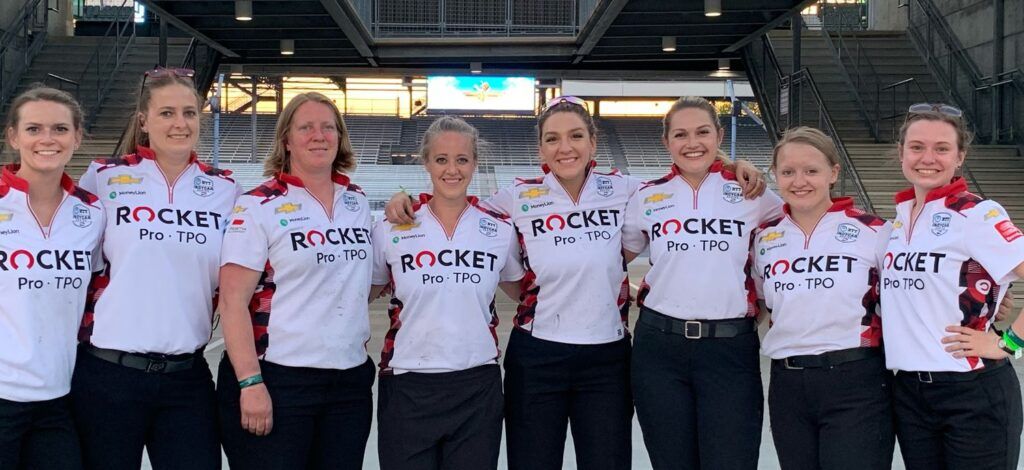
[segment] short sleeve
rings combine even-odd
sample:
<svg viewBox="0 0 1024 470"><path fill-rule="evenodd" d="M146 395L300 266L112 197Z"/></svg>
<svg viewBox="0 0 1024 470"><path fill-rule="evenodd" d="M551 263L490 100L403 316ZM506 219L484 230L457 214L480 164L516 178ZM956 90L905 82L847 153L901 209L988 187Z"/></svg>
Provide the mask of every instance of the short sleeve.
<svg viewBox="0 0 1024 470"><path fill-rule="evenodd" d="M91 193L98 195L98 189L97 172L100 165L94 161L90 163L86 171L79 179L78 186Z"/></svg>
<svg viewBox="0 0 1024 470"><path fill-rule="evenodd" d="M894 228L892 222L887 221L877 230L877 238L875 241L874 253L875 257L875 266L880 272L882 269L885 255L888 251L888 247Z"/></svg>
<svg viewBox="0 0 1024 470"><path fill-rule="evenodd" d="M751 263L749 276L753 282L758 299L763 300L765 299L763 287L764 283L764 274L761 268L762 263L759 252L757 242L751 245L750 259ZM753 240L757 240L759 238L760 228L751 234Z"/></svg>
<svg viewBox="0 0 1024 470"><path fill-rule="evenodd" d="M964 212L967 217L965 239L965 248L971 258L979 262L998 284L1006 284L1018 279L1013 270L1024 261L1024 233L1011 221L1003 207L994 201L987 200Z"/></svg>
<svg viewBox="0 0 1024 470"><path fill-rule="evenodd" d="M626 205L625 214L622 230L622 245L625 250L635 253L640 253L646 248L649 241L643 227L643 215L641 211L641 194L638 189L632 193Z"/></svg>
<svg viewBox="0 0 1024 470"><path fill-rule="evenodd" d="M525 276L525 271L522 262L520 245L518 239L517 233L513 231L510 238L509 246L505 263L500 273L500 280L503 282L509 282L518 281Z"/></svg>
<svg viewBox="0 0 1024 470"><path fill-rule="evenodd" d="M371 278L371 284L380 286L388 284L391 281L390 272L387 265L386 250L388 243L387 237L390 225L386 220L380 220L374 224L371 233L373 248L373 266Z"/></svg>
<svg viewBox="0 0 1024 470"><path fill-rule="evenodd" d="M269 243L265 230L260 221L258 211L262 208L255 201L254 197L243 197L238 199L230 217L223 241L221 253L221 265L234 264L253 270L262 272L265 268L269 253Z"/></svg>
<svg viewBox="0 0 1024 470"><path fill-rule="evenodd" d="M507 216L510 216L514 211L514 191L512 186L507 186L500 189L488 199L482 201L482 205L489 209Z"/></svg>
<svg viewBox="0 0 1024 470"><path fill-rule="evenodd" d="M105 230L101 229L95 245L92 250L91 255L91 268L94 273L103 271L106 267L106 264L102 252ZM99 227L105 227L106 220L105 219L106 215L100 204L100 209L96 211L97 222L99 222Z"/></svg>
<svg viewBox="0 0 1024 470"><path fill-rule="evenodd" d="M636 177L629 175L622 175L625 180L627 189L627 194L631 197L636 193L644 181Z"/></svg>
<svg viewBox="0 0 1024 470"><path fill-rule="evenodd" d="M757 199L759 206L760 219L757 224L761 224L785 216L783 209L783 200L773 190L766 190L764 194Z"/></svg>

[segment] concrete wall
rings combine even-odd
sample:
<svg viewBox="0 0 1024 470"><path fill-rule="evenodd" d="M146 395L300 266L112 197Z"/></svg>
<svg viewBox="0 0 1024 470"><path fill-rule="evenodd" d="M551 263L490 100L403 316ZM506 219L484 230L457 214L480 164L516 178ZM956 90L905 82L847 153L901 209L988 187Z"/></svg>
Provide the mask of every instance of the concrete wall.
<svg viewBox="0 0 1024 470"><path fill-rule="evenodd" d="M983 76L991 75L993 69L993 51L994 13L993 0L932 0L941 12L970 56L979 67ZM1004 0L1003 26L1004 30L1003 44L1004 49L1002 71L1024 67L1024 0Z"/></svg>
<svg viewBox="0 0 1024 470"><path fill-rule="evenodd" d="M904 31L907 27L907 13L905 8L899 8L899 2L888 0L877 0L868 2L868 29L875 31Z"/></svg>

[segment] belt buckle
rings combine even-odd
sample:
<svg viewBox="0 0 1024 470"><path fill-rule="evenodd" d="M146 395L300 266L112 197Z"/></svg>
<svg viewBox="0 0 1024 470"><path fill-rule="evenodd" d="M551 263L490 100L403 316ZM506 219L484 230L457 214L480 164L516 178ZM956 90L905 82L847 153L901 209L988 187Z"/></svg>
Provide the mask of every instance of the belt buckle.
<svg viewBox="0 0 1024 470"><path fill-rule="evenodd" d="M933 378L931 372L926 371L924 372L917 372L917 376L919 381L922 383L933 383Z"/></svg>
<svg viewBox="0 0 1024 470"><path fill-rule="evenodd" d="M167 360L166 356L162 354L155 358L147 358L149 362L146 367L145 372L150 373L161 373L166 369L167 365Z"/></svg>
<svg viewBox="0 0 1024 470"><path fill-rule="evenodd" d="M683 334L686 339L701 339L701 327L702 325L700 321L684 321L684 327ZM691 326L695 328L695 333L691 334Z"/></svg>
<svg viewBox="0 0 1024 470"><path fill-rule="evenodd" d="M788 357L783 359L783 365L785 369L790 370L800 370L804 369L804 367L796 366L791 364L790 361L791 357Z"/></svg>

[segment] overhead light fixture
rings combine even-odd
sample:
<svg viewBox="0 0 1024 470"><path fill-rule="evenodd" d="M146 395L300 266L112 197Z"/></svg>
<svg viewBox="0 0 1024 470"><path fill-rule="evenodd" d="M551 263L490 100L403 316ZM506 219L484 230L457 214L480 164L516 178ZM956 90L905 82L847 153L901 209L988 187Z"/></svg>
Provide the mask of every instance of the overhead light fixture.
<svg viewBox="0 0 1024 470"><path fill-rule="evenodd" d="M473 74L478 74L482 73L482 63L480 62L471 62L470 65L470 72Z"/></svg>
<svg viewBox="0 0 1024 470"><path fill-rule="evenodd" d="M676 51L676 37L672 36L662 36L662 52L672 52Z"/></svg>
<svg viewBox="0 0 1024 470"><path fill-rule="evenodd" d="M282 39L280 42L281 55L294 55L295 51L295 44L294 39Z"/></svg>
<svg viewBox="0 0 1024 470"><path fill-rule="evenodd" d="M704 0L704 4L705 16L710 17L716 17L721 16L722 12L722 0Z"/></svg>
<svg viewBox="0 0 1024 470"><path fill-rule="evenodd" d="M253 17L253 6L251 0L235 0L235 16L236 20L241 21L251 21Z"/></svg>
<svg viewBox="0 0 1024 470"><path fill-rule="evenodd" d="M718 70L730 70L730 59L724 58L726 59L718 59Z"/></svg>

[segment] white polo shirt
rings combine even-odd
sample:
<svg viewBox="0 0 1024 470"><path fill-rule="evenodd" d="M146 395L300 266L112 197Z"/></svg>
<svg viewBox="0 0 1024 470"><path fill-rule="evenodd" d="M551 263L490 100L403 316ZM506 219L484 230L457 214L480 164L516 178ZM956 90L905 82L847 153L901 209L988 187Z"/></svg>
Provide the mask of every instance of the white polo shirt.
<svg viewBox="0 0 1024 470"><path fill-rule="evenodd" d="M911 211L915 203L915 194L912 188L896 194L897 214L882 268L881 297L884 313L882 317L887 366L894 370L963 372L985 367L978 357L958 359L945 351L941 339L949 335L945 328L951 325L960 325L983 331L989 328L1009 283L1017 279L1012 270L1024 261L1024 237L999 204L969 193L963 178L956 178L948 185L930 191L919 215L911 219Z"/></svg>
<svg viewBox="0 0 1024 470"><path fill-rule="evenodd" d="M476 198L471 197L452 234L447 233L427 204L431 196L423 193L415 210L415 223L399 226L382 220L373 229L374 260L373 285L393 284L394 292L388 311L391 325L386 335L380 363L381 374L413 372L432 373L459 371L487 364L496 364L500 355L496 331L498 319L493 303L498 283L522 280L524 272L519 260L519 247L513 227L499 215L478 206Z"/></svg>
<svg viewBox="0 0 1024 470"><path fill-rule="evenodd" d="M621 231L625 218L626 201L639 185L639 181L616 171L601 173L594 171L592 163L578 200L573 198L554 175L545 166L545 176L538 178L517 178L512 186L501 189L484 203L503 213L510 214L519 236L526 273L521 301L514 320L515 326L545 340L576 344L596 344L612 342L623 338L628 329L629 286L623 261Z"/></svg>
<svg viewBox="0 0 1024 470"><path fill-rule="evenodd" d="M371 219L368 201L360 188L350 182L346 175L336 173L333 177L335 183L331 214L295 175L280 174L240 197L235 207L224 240L221 265L234 264L263 273L249 305L257 354L266 361L285 366L339 369L347 369L363 364L367 358L365 346L370 336L367 304L372 266Z"/></svg>
<svg viewBox="0 0 1024 470"><path fill-rule="evenodd" d="M642 185L629 201L623 235L623 248L638 254L649 244L651 269L645 277L637 296L638 304L674 318L690 320L714 320L740 318L757 314L756 291L749 273L751 233L762 223L782 216L782 201L774 192L768 191L754 200L745 199L734 173L724 169L722 161L716 161L696 189L686 182L673 164L668 175Z"/></svg>
<svg viewBox="0 0 1024 470"><path fill-rule="evenodd" d="M80 339L97 347L130 352L173 354L191 353L204 346L211 336L213 299L218 282L221 242L235 200L241 191L229 173L199 162L193 153L191 162L175 180L169 181L157 164L152 149L139 147L136 153L113 159L101 159L92 163L80 180L81 187L97 195L105 211L107 223L104 235L103 254L107 266L103 274L95 280L83 322Z"/></svg>
<svg viewBox="0 0 1024 470"><path fill-rule="evenodd" d="M67 175L62 176L61 185L65 193L53 216L49 227L41 226L30 206L28 197L29 183L16 175L19 165L6 165L0 175L0 295L4 299L0 306L0 398L21 403L54 399L68 394L76 356L77 334L85 304L86 292L93 269L99 269L98 250L104 226L104 214L93 195L77 187Z"/></svg>
<svg viewBox="0 0 1024 470"><path fill-rule="evenodd" d="M771 325L762 342L762 353L774 359L803 355L815 355L838 350L860 347L877 347L881 345L881 322L878 305L878 272L891 231L891 224L875 216L854 208L852 198L837 198L810 233L806 233L788 214L765 224L755 232L753 250L755 284L771 314Z"/></svg>

